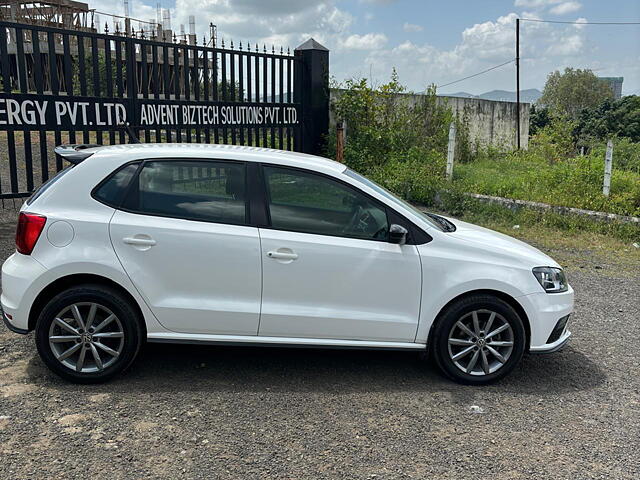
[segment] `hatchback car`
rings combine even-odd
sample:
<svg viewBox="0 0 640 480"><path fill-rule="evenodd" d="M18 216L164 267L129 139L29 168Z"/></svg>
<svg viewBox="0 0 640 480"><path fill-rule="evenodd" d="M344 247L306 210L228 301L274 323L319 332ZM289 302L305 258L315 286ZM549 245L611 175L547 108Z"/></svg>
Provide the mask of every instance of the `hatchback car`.
<svg viewBox="0 0 640 480"><path fill-rule="evenodd" d="M24 334L33 330L39 354L52 371L73 382L105 381L131 365L144 341L162 342L396 349L429 351L443 372L456 381L478 385L494 381L510 372L526 352L551 352L563 347L571 335L567 328L574 294L557 262L525 243L487 229L418 210L342 164L319 157L259 148L213 145L139 144L101 147L67 146L55 150L72 164L39 188L20 210L16 238L17 251L2 265L2 305L4 322L12 331Z"/></svg>

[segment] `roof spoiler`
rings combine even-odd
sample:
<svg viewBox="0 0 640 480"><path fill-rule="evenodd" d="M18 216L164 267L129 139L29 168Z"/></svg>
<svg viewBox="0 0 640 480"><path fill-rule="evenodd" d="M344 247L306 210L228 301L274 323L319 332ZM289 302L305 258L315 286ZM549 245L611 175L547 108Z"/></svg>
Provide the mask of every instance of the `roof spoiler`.
<svg viewBox="0 0 640 480"><path fill-rule="evenodd" d="M93 152L89 152L83 151L90 148L99 147L102 145L92 144L71 144L69 145L61 145L55 148L54 151L57 155L61 156L64 159L75 165L80 163L93 154Z"/></svg>

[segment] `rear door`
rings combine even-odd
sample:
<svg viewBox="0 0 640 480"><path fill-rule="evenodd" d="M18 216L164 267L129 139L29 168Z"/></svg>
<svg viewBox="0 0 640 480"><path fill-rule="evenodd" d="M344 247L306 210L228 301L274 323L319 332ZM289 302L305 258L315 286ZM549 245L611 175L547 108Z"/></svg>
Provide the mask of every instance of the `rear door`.
<svg viewBox="0 0 640 480"><path fill-rule="evenodd" d="M416 246L391 244L387 241L389 225L386 207L353 187L327 176L304 170L264 165L263 169L268 201L270 228L260 228L263 265L263 295L259 335L280 337L413 342L418 324L422 278L420 263Z"/></svg>
<svg viewBox="0 0 640 480"><path fill-rule="evenodd" d="M247 193L247 166L239 162L192 160L154 160L144 162L124 202L123 210L116 210L110 225L111 240L120 261L136 287L163 326L176 332L239 335L257 335L261 290L261 261L258 229L249 225Z"/></svg>

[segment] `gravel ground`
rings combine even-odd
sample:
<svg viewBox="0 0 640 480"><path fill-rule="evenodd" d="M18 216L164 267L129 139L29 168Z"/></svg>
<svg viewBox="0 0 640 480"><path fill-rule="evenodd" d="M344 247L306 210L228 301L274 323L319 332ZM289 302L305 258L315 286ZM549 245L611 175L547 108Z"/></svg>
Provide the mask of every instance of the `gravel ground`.
<svg viewBox="0 0 640 480"><path fill-rule="evenodd" d="M572 327L574 338L564 351L548 356L526 356L520 367L499 384L477 388L456 385L442 378L433 366L411 353L319 350L148 345L129 372L109 384L93 386L70 385L50 374L36 354L33 335L17 336L0 326L0 479L35 478L84 478L89 475L113 478L471 478L477 477L579 479L596 478L637 479L640 475L640 362L637 331L640 317L640 272L624 273L612 265L596 268L585 259L585 267L569 267L570 279L578 295ZM13 212L0 217L0 258L5 259L13 249Z"/></svg>

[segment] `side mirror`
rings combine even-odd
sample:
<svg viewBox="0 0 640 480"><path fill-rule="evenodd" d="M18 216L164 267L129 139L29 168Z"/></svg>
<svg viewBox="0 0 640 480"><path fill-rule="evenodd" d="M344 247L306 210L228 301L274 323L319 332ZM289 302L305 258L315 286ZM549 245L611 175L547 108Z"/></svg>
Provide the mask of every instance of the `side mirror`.
<svg viewBox="0 0 640 480"><path fill-rule="evenodd" d="M401 246L405 244L408 232L406 228L400 225L396 224L392 224L389 229L389 243L397 244Z"/></svg>

